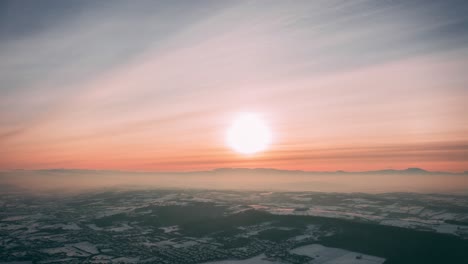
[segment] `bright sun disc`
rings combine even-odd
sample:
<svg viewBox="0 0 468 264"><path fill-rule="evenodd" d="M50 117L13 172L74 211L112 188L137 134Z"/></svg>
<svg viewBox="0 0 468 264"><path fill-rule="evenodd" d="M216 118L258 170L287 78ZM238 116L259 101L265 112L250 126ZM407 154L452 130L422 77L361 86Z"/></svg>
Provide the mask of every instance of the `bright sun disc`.
<svg viewBox="0 0 468 264"><path fill-rule="evenodd" d="M231 126L227 132L227 142L230 147L237 152L244 154L253 154L257 152L262 151L266 149L270 143L271 139L271 134L269 129L261 118L254 114L250 113L246 113L240 115L236 118Z"/></svg>

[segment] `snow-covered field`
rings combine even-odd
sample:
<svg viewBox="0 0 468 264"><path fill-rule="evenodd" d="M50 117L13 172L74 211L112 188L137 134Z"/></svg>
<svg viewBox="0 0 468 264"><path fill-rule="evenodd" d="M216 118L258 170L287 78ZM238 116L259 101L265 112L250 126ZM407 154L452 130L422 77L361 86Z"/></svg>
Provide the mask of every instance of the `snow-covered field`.
<svg viewBox="0 0 468 264"><path fill-rule="evenodd" d="M68 244L63 247L51 248L44 249L43 252L49 254L54 254L63 253L67 256L87 256L93 254L98 254L99 252L95 245L92 244L88 242L81 242L73 244Z"/></svg>
<svg viewBox="0 0 468 264"><path fill-rule="evenodd" d="M227 260L210 262L204 263L207 264L270 264L274 263L275 264L280 263L282 262L278 262L267 260L265 255L264 254L260 254L260 255L247 259L243 260Z"/></svg>
<svg viewBox="0 0 468 264"><path fill-rule="evenodd" d="M326 247L322 245L318 244L312 244L310 245L302 246L291 250L291 252L300 255L304 255L309 256L314 258L313 263L316 264L349 264L353 263L366 264L381 264L386 260L383 258L362 254L342 249L336 248Z"/></svg>
<svg viewBox="0 0 468 264"><path fill-rule="evenodd" d="M381 264L385 262L384 258L362 254L342 249L328 247L318 244L313 244L309 245L303 246L291 250L291 253L308 256L314 258L311 264ZM211 262L207 262L206 264L265 264L282 263L278 261L268 260L264 254L259 255L245 260L227 260Z"/></svg>

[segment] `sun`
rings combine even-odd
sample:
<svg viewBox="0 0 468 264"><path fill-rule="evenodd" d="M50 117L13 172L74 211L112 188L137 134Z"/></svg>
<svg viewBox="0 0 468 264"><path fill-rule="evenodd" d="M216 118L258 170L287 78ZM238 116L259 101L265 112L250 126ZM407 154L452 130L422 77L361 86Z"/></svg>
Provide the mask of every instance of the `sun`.
<svg viewBox="0 0 468 264"><path fill-rule="evenodd" d="M270 143L272 138L270 130L263 120L257 114L251 113L244 113L238 115L234 120L227 132L227 144L235 151L242 154L253 154L262 151L266 150Z"/></svg>

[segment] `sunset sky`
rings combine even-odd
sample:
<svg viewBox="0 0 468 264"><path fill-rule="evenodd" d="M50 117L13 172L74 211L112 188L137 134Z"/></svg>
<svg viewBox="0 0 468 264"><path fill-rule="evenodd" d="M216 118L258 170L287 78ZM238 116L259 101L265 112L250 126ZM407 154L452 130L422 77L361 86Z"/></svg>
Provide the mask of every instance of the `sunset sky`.
<svg viewBox="0 0 468 264"><path fill-rule="evenodd" d="M419 167L429 170L468 171L468 1L393 0L345 1L332 0L300 1L19 1L0 2L0 170L20 169L68 168L152 171L181 171L204 170L225 167L270 168L321 171L357 171ZM250 155L234 152L226 141L226 132L240 113L254 113L262 119L271 131L271 144L263 151Z"/></svg>

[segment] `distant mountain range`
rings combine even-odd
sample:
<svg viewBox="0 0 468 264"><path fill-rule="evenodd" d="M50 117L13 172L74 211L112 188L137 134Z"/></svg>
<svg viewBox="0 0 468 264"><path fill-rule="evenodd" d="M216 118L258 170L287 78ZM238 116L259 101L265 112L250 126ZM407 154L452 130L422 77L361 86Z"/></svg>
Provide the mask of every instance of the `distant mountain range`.
<svg viewBox="0 0 468 264"><path fill-rule="evenodd" d="M460 174L464 174L468 175L468 171L460 172L455 172L433 171L429 171L419 168L409 168L401 170L389 169L384 170L364 171L354 171L352 172L340 170L336 171L313 171L291 170L283 170L268 168L256 168L252 169L246 168L220 168L213 171L227 172L231 171L240 172L245 171L243 172L252 171L264 172L277 173L295 173L318 174L450 174L455 175Z"/></svg>
<svg viewBox="0 0 468 264"><path fill-rule="evenodd" d="M344 171L340 170L336 171L314 171L292 170L285 170L270 168L220 168L204 171L192 171L182 172L170 171L166 172L156 171L134 171L112 170L98 170L76 169L70 169L59 168L55 169L25 170L20 169L12 171L19 172L24 171L24 172L55 173L70 173L74 174L89 173L107 174L108 173L122 173L151 174L207 174L230 173L249 173L292 174L365 174L369 175L376 174L383 174L388 175L395 174L434 175L446 174L455 175L468 175L468 171L460 172L429 171L419 168L409 168L401 170L391 169L367 171Z"/></svg>

